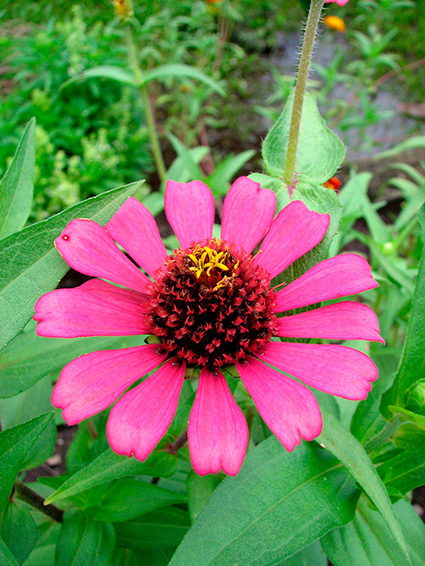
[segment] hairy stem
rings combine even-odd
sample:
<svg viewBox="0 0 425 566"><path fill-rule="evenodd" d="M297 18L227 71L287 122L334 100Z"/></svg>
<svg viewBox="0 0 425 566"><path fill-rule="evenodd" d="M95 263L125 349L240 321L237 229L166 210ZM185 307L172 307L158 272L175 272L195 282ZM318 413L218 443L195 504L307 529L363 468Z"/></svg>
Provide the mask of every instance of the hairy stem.
<svg viewBox="0 0 425 566"><path fill-rule="evenodd" d="M296 157L301 121L303 102L312 56L317 30L322 8L324 4L324 0L312 0L304 34L302 49L298 70L292 112L289 137L286 158L284 174L284 181L289 185L293 185L295 180Z"/></svg>
<svg viewBox="0 0 425 566"><path fill-rule="evenodd" d="M151 144L157 171L160 178L161 182L165 183L166 179L166 171L155 124L152 107L149 98L147 87L147 85L142 83L143 79L143 73L139 65L135 44L130 23L128 23L126 27L126 35L128 51L130 60L139 90L141 95L146 123L147 124L149 137Z"/></svg>
<svg viewBox="0 0 425 566"><path fill-rule="evenodd" d="M36 509L42 512L57 522L62 522L64 511L52 504L48 505L44 505L45 499L21 481L17 479L14 484L14 491L20 496L18 497Z"/></svg>

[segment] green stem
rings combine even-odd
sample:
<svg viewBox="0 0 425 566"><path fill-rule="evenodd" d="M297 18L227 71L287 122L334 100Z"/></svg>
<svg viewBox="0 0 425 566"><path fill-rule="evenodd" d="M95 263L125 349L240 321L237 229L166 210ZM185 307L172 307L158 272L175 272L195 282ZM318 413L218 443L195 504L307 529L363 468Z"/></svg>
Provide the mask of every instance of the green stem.
<svg viewBox="0 0 425 566"><path fill-rule="evenodd" d="M130 23L128 23L126 27L126 36L129 55L130 60L136 80L138 86L141 94L142 102L150 140L158 174L160 178L161 182L165 183L166 179L166 171L157 133L151 105L146 84L142 84L143 78L143 73L139 65L135 44Z"/></svg>
<svg viewBox="0 0 425 566"><path fill-rule="evenodd" d="M290 185L294 185L295 177L296 157L301 121L303 102L312 56L317 30L323 5L325 0L312 0L305 30L295 90L287 151L284 175L284 181Z"/></svg>
<svg viewBox="0 0 425 566"><path fill-rule="evenodd" d="M44 505L45 499L22 482L20 480L16 480L14 484L14 490L18 495L20 499L24 501L51 518L57 522L62 522L64 511L52 504L48 505Z"/></svg>

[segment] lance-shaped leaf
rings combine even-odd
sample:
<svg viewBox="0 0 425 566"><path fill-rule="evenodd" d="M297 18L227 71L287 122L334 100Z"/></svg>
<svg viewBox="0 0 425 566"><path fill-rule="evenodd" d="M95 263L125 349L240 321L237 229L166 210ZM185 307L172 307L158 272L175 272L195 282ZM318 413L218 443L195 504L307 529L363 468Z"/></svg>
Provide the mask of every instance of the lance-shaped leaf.
<svg viewBox="0 0 425 566"><path fill-rule="evenodd" d="M9 429L0 433L0 468L2 472L2 480L0 483L0 512L3 510L12 492L14 482L20 470L22 462L24 461L30 449L40 436L53 417L53 413L48 413L18 426Z"/></svg>
<svg viewBox="0 0 425 566"><path fill-rule="evenodd" d="M320 115L314 95L306 93L304 98L296 161L296 175L302 174L307 177L313 182L321 184L330 179L341 165L345 155L345 146L336 135L328 127ZM292 94L289 98L281 115L264 140L262 152L266 167L270 175L277 177L282 177L284 173L294 95Z"/></svg>
<svg viewBox="0 0 425 566"><path fill-rule="evenodd" d="M3 178L0 182L0 239L6 237L20 229L24 226L30 213L33 195L33 182L35 155L35 119L33 118L29 123L21 139L11 163Z"/></svg>
<svg viewBox="0 0 425 566"><path fill-rule="evenodd" d="M34 305L41 295L55 288L69 268L54 246L54 241L73 218L88 218L104 225L129 196L139 187L141 183L133 183L107 192L78 204L46 220L28 227L17 233L13 234L0 242L0 263L2 267L0 273L0 311L2 315L0 321L0 350L22 329L34 313Z"/></svg>
<svg viewBox="0 0 425 566"><path fill-rule="evenodd" d="M348 469L352 475L377 508L384 520L401 551L409 564L408 549L399 523L394 513L388 493L381 479L362 445L358 441L333 415L322 408L323 424L323 430L317 441L335 455Z"/></svg>
<svg viewBox="0 0 425 566"><path fill-rule="evenodd" d="M264 566L276 564L291 556L336 526L346 523L352 519L358 494L351 476L330 453L313 444L303 444L291 453L287 452L273 435L249 453L240 473L235 478L227 477L215 491L171 560L170 566L181 566L194 563L198 566L232 564Z"/></svg>

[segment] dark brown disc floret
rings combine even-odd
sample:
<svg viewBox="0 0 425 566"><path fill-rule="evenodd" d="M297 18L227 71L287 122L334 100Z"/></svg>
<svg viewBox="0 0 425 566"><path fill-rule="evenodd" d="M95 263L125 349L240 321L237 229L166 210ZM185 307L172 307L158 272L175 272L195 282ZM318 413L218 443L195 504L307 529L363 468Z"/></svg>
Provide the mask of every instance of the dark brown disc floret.
<svg viewBox="0 0 425 566"><path fill-rule="evenodd" d="M167 258L167 264L158 270L150 289L151 299L147 317L153 334L161 339L163 348L172 356L178 356L188 364L208 368L213 371L221 367L243 360L249 355L258 354L274 333L277 318L273 313L276 292L270 289L270 276L262 267L254 264L251 254L235 250L234 246L220 240L212 239L183 250L179 249Z"/></svg>

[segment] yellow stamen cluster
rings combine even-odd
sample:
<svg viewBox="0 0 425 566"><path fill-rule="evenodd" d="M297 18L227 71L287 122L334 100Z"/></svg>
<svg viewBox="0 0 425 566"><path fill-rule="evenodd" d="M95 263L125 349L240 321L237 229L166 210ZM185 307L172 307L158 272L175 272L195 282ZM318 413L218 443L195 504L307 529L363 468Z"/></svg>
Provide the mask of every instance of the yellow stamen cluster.
<svg viewBox="0 0 425 566"><path fill-rule="evenodd" d="M199 278L205 272L207 276L211 276L211 271L216 268L227 272L229 268L225 264L225 263L229 255L227 251L221 251L219 252L207 246L202 247L198 244L193 250L193 253L187 256L193 261L194 266L189 268L190 270L195 272L196 277Z"/></svg>

